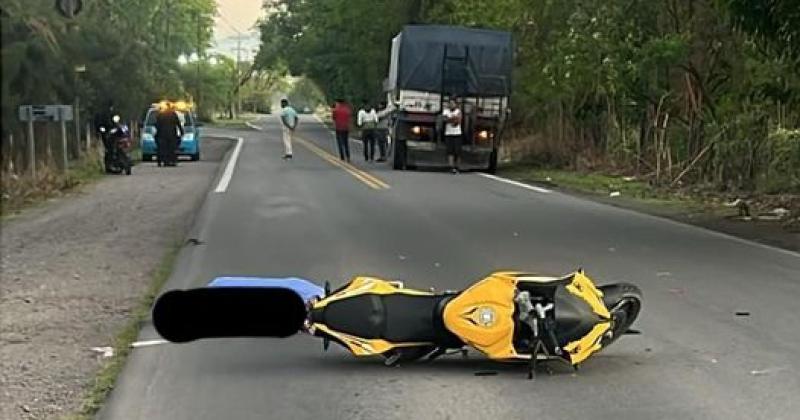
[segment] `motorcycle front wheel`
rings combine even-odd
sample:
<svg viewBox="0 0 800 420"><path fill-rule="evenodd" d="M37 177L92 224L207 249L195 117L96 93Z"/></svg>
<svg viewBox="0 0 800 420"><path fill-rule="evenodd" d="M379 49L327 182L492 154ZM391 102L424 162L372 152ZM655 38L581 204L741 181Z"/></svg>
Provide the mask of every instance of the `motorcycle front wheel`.
<svg viewBox="0 0 800 420"><path fill-rule="evenodd" d="M642 299L642 292L637 286L627 283L610 284L599 288L603 294L603 301L610 313L612 318L612 328L607 336L602 340L602 346L605 347L611 344L628 331L637 318L641 309Z"/></svg>

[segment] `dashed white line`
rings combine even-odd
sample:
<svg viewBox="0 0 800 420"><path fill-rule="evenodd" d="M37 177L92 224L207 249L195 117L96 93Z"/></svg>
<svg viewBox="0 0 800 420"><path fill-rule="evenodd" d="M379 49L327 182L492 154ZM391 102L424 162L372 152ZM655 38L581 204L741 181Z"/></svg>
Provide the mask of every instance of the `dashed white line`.
<svg viewBox="0 0 800 420"><path fill-rule="evenodd" d="M540 187L523 183L518 181L513 180L504 178L490 174L482 173L478 173L478 175L501 182L523 188L534 191L540 193L551 193L551 191L547 189Z"/></svg>
<svg viewBox="0 0 800 420"><path fill-rule="evenodd" d="M230 158L227 163L225 170L215 190L216 193L222 193L226 192L234 172L243 143L243 138L237 138L237 143L233 152Z"/></svg>

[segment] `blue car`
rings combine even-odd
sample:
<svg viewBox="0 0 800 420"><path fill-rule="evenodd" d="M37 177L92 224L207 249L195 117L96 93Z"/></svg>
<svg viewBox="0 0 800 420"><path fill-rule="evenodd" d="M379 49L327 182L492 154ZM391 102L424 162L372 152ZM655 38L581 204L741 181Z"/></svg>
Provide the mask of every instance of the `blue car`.
<svg viewBox="0 0 800 420"><path fill-rule="evenodd" d="M198 123L193 113L188 109L182 109L178 108L177 113L184 129L184 134L181 140L178 151L178 156L188 156L192 161L196 161L200 159L200 139L201 135L200 128L202 124ZM159 107L154 105L147 111L142 128L142 132L140 140L140 145L143 161L151 161L157 153L157 149L154 137L156 131L155 126L156 117Z"/></svg>

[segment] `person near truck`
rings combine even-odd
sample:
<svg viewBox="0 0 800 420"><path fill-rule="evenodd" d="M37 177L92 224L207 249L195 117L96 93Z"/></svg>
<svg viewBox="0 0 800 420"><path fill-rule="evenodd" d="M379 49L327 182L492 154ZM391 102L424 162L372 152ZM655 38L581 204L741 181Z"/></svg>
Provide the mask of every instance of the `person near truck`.
<svg viewBox="0 0 800 420"><path fill-rule="evenodd" d="M334 124L338 149L341 160L349 162L350 161L349 138L349 130L352 113L349 105L341 99L337 99L332 110L332 117Z"/></svg>
<svg viewBox="0 0 800 420"><path fill-rule="evenodd" d="M449 165L453 174L457 174L460 154L463 141L462 126L462 112L458 107L457 98L453 97L449 100L447 108L443 110L442 114L445 121L444 127L445 140Z"/></svg>
<svg viewBox="0 0 800 420"><path fill-rule="evenodd" d="M376 133L376 140L379 151L379 157L378 162L382 162L386 161L390 122L392 113L395 110L393 105L387 105L386 102L382 102L380 108L382 109L376 113L379 119L375 133Z"/></svg>
<svg viewBox="0 0 800 420"><path fill-rule="evenodd" d="M357 123L362 131L362 138L365 162L369 162L374 160L376 140L376 131L378 123L378 116L376 110L365 103L359 111L357 118Z"/></svg>
<svg viewBox="0 0 800 420"><path fill-rule="evenodd" d="M293 155L292 150L292 146L293 136L298 123L298 116L295 110L289 104L288 99L281 99L281 118L284 149L284 153L283 160L291 160Z"/></svg>

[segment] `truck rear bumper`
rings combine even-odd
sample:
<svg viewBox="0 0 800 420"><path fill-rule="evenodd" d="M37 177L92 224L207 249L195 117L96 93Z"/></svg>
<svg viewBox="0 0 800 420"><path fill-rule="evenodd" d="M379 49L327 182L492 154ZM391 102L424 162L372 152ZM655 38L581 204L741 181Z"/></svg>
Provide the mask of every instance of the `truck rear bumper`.
<svg viewBox="0 0 800 420"><path fill-rule="evenodd" d="M436 167L449 167L447 152L444 145L430 142L418 142L406 141L406 163L413 166ZM462 169L486 169L489 165L493 148L481 147L477 147L470 145L464 145L459 156L459 167Z"/></svg>

